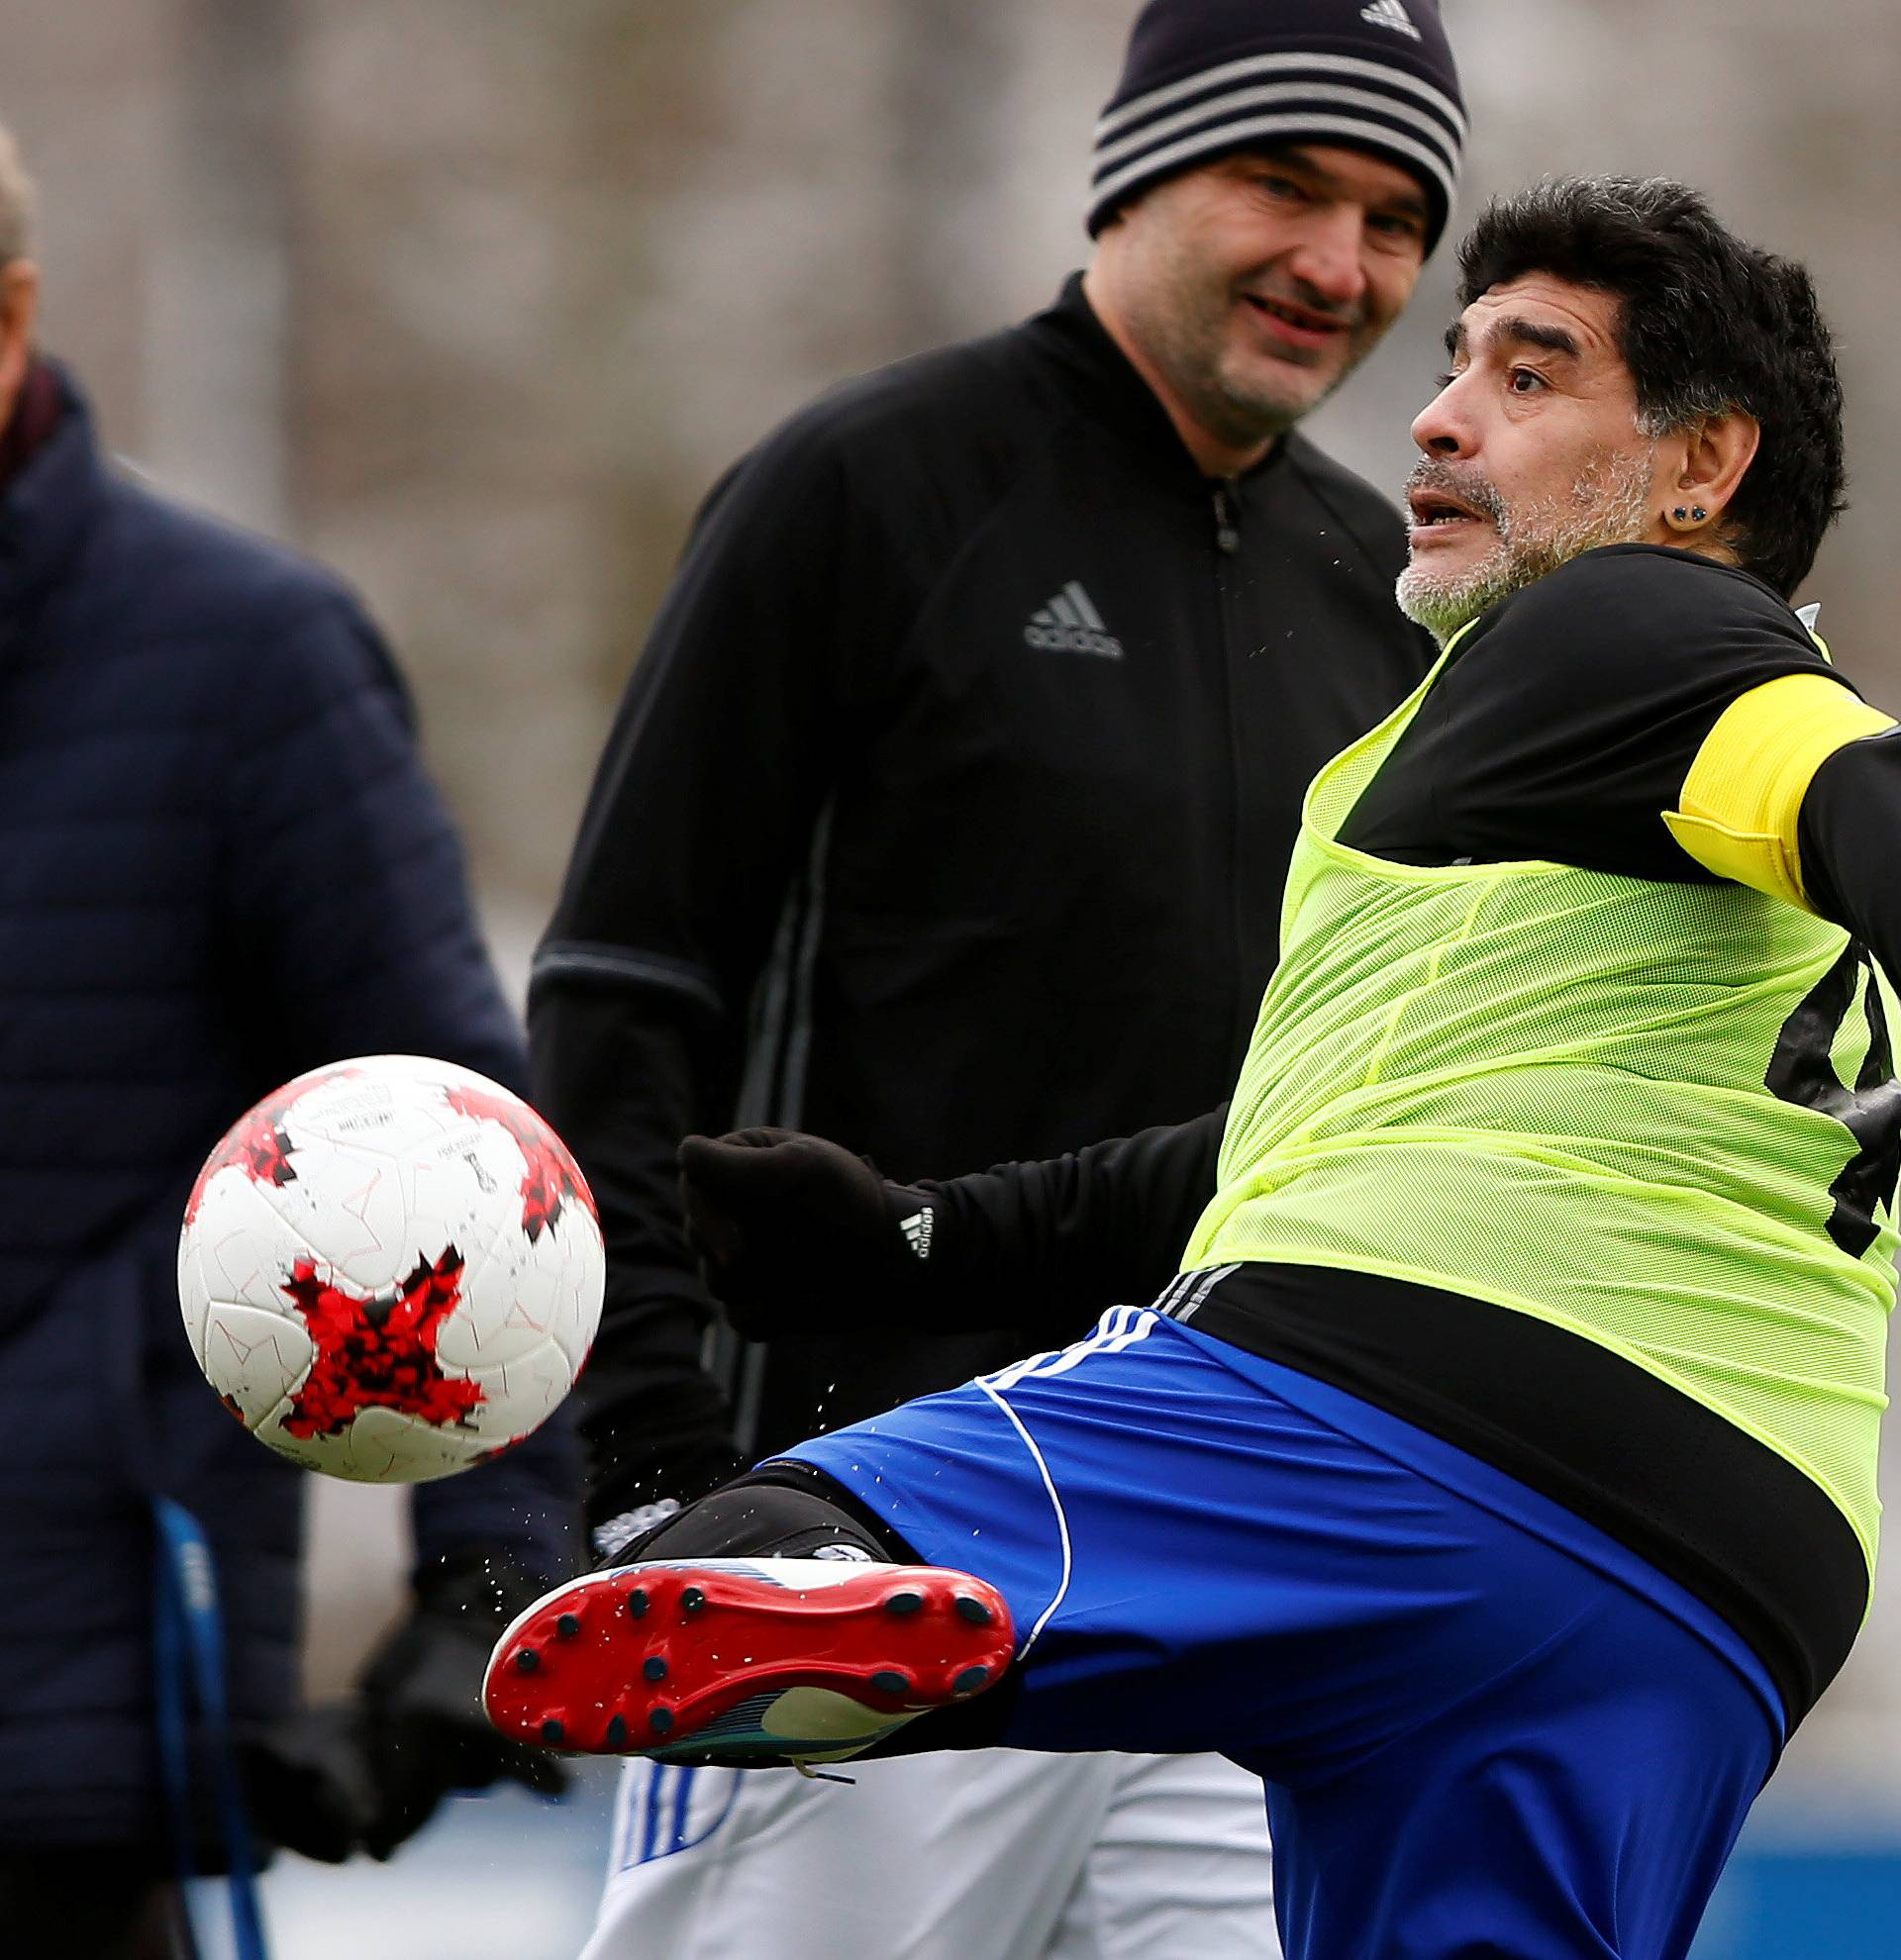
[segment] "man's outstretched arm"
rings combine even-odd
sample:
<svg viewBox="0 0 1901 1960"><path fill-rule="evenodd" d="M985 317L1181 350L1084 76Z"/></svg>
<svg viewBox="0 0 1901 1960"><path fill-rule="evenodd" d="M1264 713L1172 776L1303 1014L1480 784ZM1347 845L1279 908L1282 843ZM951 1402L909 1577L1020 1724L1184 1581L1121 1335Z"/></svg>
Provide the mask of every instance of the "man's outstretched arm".
<svg viewBox="0 0 1901 1960"><path fill-rule="evenodd" d="M1816 912L1852 931L1869 948L1892 984L1901 987L1901 735L1899 728L1843 745L1820 766L1803 800L1798 825L1798 865L1807 900Z"/></svg>
<svg viewBox="0 0 1901 1960"><path fill-rule="evenodd" d="M1031 1346L1072 1329L1109 1305L1148 1302L1171 1278L1193 1225L1213 1194L1226 1106L1183 1125L1159 1127L1048 1161L1006 1164L961 1177L903 1186L887 1183L867 1161L824 1139L784 1130L749 1129L719 1139L690 1136L679 1149L687 1228L707 1283L740 1332L759 1339L858 1329L951 1332L1011 1327Z"/></svg>

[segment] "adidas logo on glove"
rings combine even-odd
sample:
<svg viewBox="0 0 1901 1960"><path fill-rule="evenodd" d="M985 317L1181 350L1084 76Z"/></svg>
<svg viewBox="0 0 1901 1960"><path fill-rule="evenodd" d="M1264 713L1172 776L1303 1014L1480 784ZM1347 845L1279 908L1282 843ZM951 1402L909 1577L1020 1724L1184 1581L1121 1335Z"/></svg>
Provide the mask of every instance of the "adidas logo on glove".
<svg viewBox="0 0 1901 1960"><path fill-rule="evenodd" d="M900 1226L911 1249L921 1261L928 1260L930 1255L934 1219L934 1211L926 1206L900 1222Z"/></svg>

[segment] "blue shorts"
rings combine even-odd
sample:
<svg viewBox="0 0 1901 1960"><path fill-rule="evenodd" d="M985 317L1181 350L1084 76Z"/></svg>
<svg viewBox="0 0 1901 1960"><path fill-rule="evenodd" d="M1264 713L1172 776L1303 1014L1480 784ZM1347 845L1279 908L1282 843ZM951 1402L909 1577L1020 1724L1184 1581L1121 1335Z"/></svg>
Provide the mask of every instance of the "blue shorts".
<svg viewBox="0 0 1901 1960"><path fill-rule="evenodd" d="M1756 1658L1714 1613L1615 1541L1497 1470L1363 1402L1146 1310L1115 1309L1088 1339L788 1451L847 1485L931 1562L973 1571L1001 1589L1016 1615L1023 1686L1005 1742L1038 1750L1223 1751L1267 1780L1283 1942L1290 1960L1660 1959L1685 1953L1715 1881L1783 1739L1780 1701Z"/></svg>

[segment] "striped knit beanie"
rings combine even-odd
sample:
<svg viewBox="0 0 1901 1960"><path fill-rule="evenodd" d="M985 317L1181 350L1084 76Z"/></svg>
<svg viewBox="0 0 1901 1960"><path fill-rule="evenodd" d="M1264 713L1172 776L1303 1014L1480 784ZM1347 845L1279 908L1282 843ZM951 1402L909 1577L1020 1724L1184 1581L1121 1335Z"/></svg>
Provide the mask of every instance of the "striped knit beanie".
<svg viewBox="0 0 1901 1960"><path fill-rule="evenodd" d="M1239 149L1282 143L1337 144L1371 151L1417 176L1432 206L1428 250L1443 231L1452 202L1466 127L1455 66L1436 0L1151 0L1135 23L1121 80L1096 129L1089 231L1096 236L1118 207L1163 178Z"/></svg>

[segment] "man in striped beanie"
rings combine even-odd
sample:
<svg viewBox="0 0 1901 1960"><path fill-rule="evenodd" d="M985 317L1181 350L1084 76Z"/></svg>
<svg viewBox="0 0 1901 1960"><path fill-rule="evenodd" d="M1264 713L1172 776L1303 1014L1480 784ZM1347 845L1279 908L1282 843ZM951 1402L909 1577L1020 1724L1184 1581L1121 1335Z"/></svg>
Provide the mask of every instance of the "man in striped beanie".
<svg viewBox="0 0 1901 1960"><path fill-rule="evenodd" d="M612 1247L607 1310L580 1398L593 1463L589 1519L610 1557L695 1556L722 1544L736 1506L754 1545L872 1557L808 1489L716 1484L803 1439L1083 1336L1094 1312L986 1318L982 1290L931 1284L955 1254L907 1212L897 1262L867 1278L795 1193L785 1234L745 1214L772 1275L748 1304L734 1273L697 1268L675 1159L685 1129L726 1122L794 1127L846 1140L893 1177L1048 1156L1208 1107L1232 1084L1277 945L1279 898L1308 781L1417 687L1438 649L1393 604L1407 534L1391 501L1321 451L1297 425L1396 320L1448 216L1464 123L1435 0L1154 0L1142 14L1097 142L1090 267L1020 327L905 360L830 392L761 440L712 494L636 665L530 990L538 1097L587 1171ZM834 1951L999 1960L1271 1960L1275 1943L1260 1783L1218 1754L1066 1755L989 1748L851 1765L852 1787L708 1761L695 1744L628 1766L599 1922L582 1960L787 1959ZM591 1703L599 1721L538 1705L571 1750L639 1750L657 1733L621 1690L664 1691L642 1654ZM789 1172L755 1129L694 1146L693 1183ZM730 1380L711 1379L703 1336L717 1289L750 1345ZM572 1677L538 1659L505 1677L517 1704ZM1001 1412L987 1450L1019 1447Z"/></svg>
<svg viewBox="0 0 1901 1960"><path fill-rule="evenodd" d="M1466 128L1456 72L1435 0L1151 0L1135 24L1121 80L1096 129L1089 226L1099 247L1085 287L1097 314L1175 420L1178 432L1209 474L1230 476L1259 460L1276 439L1336 387L1396 320L1449 217Z"/></svg>

